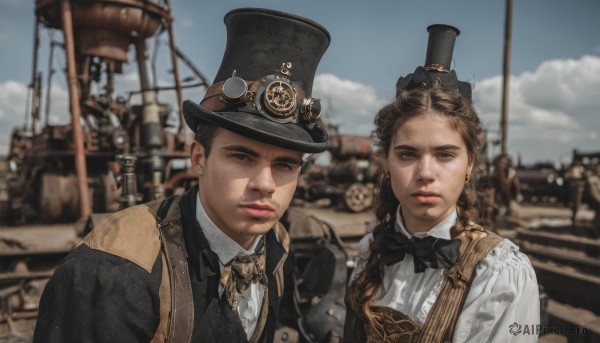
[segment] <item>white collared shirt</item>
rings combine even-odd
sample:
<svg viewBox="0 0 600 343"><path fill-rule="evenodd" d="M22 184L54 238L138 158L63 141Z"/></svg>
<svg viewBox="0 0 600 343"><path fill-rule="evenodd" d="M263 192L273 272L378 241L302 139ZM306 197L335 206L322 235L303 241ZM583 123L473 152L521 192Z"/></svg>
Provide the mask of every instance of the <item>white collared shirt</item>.
<svg viewBox="0 0 600 343"><path fill-rule="evenodd" d="M211 250L217 255L220 262L220 271L222 272L225 265L237 256L248 255L253 254L262 236L257 236L254 241L250 249L246 250L217 227L211 220L206 213L198 196L196 210L196 218L209 244ZM265 286L258 282L250 285L244 292L240 294L237 308L240 319L249 340L252 337L258 321L262 304ZM224 290L223 286L219 283L219 295L221 296Z"/></svg>
<svg viewBox="0 0 600 343"><path fill-rule="evenodd" d="M519 251L518 247L508 239L504 239L476 266L475 277L458 318L452 342L537 342L537 335L512 335L509 330L513 323L535 327L540 321L538 286L535 273L527 256ZM444 276L445 269L434 269L428 268L422 273L414 273L413 255L407 254L403 261L384 268L384 277L382 285L386 292L380 300L375 301L375 305L386 306L398 310L417 322L424 323L440 292ZM450 229L456 223L457 215L456 210L428 232L415 233L417 237L431 236L450 240ZM364 266L369 253L369 244L374 239L371 232L363 238L359 245L359 259L351 281ZM405 228L399 211L396 228L408 238L412 237Z"/></svg>

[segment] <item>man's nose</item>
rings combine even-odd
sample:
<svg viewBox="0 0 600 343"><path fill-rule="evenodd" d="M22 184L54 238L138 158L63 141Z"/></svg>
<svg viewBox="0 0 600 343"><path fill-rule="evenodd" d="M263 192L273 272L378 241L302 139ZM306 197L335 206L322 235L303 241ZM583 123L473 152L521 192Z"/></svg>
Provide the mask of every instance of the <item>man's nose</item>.
<svg viewBox="0 0 600 343"><path fill-rule="evenodd" d="M276 188L276 183L273 177L272 167L266 166L259 169L258 171L252 179L249 184L250 188L263 194L270 194L274 192Z"/></svg>

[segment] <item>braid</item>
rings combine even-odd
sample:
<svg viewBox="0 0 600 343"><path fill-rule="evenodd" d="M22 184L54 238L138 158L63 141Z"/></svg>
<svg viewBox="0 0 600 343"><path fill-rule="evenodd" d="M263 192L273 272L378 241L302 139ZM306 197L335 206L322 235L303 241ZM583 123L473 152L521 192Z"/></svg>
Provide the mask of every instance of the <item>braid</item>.
<svg viewBox="0 0 600 343"><path fill-rule="evenodd" d="M458 216L456 225L451 229L451 236L456 237L464 228L469 226L473 222L478 222L477 197L474 186L473 182L467 182L464 187L462 192L459 197L457 203L457 208Z"/></svg>
<svg viewBox="0 0 600 343"><path fill-rule="evenodd" d="M399 205L399 201L394 194L391 185L390 173L384 173L380 179L378 189L378 195L376 199L375 215L379 222L379 223L392 222L395 218L397 209Z"/></svg>

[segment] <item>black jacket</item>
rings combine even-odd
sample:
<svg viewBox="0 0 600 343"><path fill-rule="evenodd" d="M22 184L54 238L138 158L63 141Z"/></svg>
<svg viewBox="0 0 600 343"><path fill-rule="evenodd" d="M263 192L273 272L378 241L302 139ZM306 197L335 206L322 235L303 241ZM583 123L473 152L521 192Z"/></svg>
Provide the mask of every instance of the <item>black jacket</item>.
<svg viewBox="0 0 600 343"><path fill-rule="evenodd" d="M40 302L39 313L33 342L105 342L110 343L151 342L159 322L159 289L161 280L162 262L159 254L149 272L127 259L81 244L64 259L46 286ZM194 303L194 325L192 342L247 342L246 336L236 311L227 310L218 296L220 271L217 257L210 249L195 216L197 189L192 189L183 195L179 203ZM278 264L286 250L271 229L266 235L266 269L269 281L269 316L260 341L272 342L278 319L279 306L292 306L294 259L291 251L283 265L285 293L279 298L274 274Z"/></svg>

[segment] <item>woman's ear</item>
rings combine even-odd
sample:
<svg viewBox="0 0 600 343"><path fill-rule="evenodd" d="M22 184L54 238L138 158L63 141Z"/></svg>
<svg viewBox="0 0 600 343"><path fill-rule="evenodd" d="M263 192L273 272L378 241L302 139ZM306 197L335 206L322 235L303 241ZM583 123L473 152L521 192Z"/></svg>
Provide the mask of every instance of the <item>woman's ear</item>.
<svg viewBox="0 0 600 343"><path fill-rule="evenodd" d="M470 180L472 171L474 166L473 162L472 164L469 164L466 172L465 181L468 182Z"/></svg>
<svg viewBox="0 0 600 343"><path fill-rule="evenodd" d="M197 176L203 176L204 170L206 164L206 160L205 149L203 145L196 141L193 141L190 148L190 156L192 167Z"/></svg>

